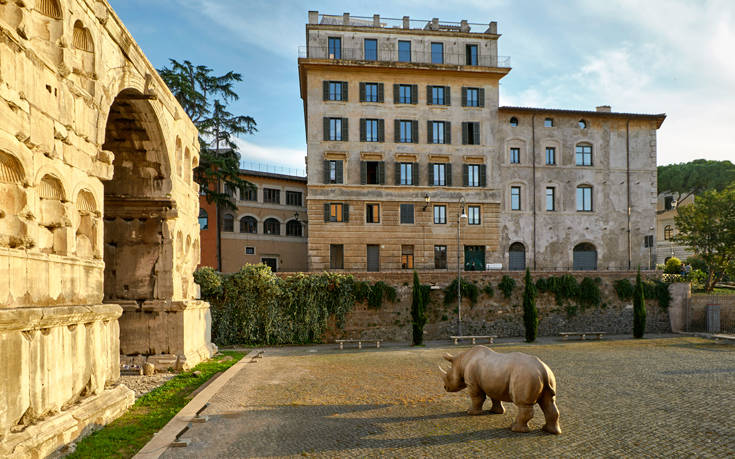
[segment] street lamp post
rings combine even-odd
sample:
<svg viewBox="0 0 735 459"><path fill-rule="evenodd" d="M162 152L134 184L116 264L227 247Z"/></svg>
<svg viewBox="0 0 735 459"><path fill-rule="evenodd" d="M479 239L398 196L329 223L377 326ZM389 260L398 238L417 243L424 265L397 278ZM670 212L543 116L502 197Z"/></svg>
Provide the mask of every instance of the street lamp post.
<svg viewBox="0 0 735 459"><path fill-rule="evenodd" d="M460 207L458 214L457 237L457 264L458 280L457 285L458 307L458 336L462 336L461 317L461 258L460 253L461 249L460 242L460 236L461 220L468 217L464 211L464 205L466 202L464 196L462 196L459 201Z"/></svg>

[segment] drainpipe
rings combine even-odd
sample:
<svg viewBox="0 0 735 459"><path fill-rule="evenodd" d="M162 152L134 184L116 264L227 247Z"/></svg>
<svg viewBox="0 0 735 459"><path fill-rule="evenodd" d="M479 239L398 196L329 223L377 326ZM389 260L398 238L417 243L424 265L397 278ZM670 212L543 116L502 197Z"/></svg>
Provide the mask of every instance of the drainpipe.
<svg viewBox="0 0 735 459"><path fill-rule="evenodd" d="M533 264L534 272L537 268L536 263L536 191L536 169L535 164L536 160L535 127L535 113L532 116L532 181L532 193L533 197L532 201L533 217L533 225L532 248Z"/></svg>
<svg viewBox="0 0 735 459"><path fill-rule="evenodd" d="M631 204L630 181L630 155L629 132L629 120L626 120L626 173L627 195L627 233L628 255L628 270L632 270L632 253L631 230Z"/></svg>

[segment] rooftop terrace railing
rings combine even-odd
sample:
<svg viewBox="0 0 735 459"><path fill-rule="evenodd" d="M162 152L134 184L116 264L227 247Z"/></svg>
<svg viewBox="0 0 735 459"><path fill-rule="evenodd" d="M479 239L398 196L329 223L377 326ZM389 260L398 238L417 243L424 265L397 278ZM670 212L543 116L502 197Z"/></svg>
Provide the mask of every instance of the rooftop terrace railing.
<svg viewBox="0 0 735 459"><path fill-rule="evenodd" d="M355 61L396 62L418 63L425 64L440 64L460 66L482 66L487 67L510 68L511 63L510 56L478 55L474 61L470 64L466 53L435 53L431 51L420 51L412 50L409 55L396 49L392 50L379 49L374 52L375 54L366 56L364 48L342 48L336 51L325 46L299 46L298 53L298 58L329 59Z"/></svg>
<svg viewBox="0 0 735 459"><path fill-rule="evenodd" d="M293 168L279 165L242 160L240 162L240 169L246 170L278 174L302 177L306 177L306 173L305 169L299 168Z"/></svg>
<svg viewBox="0 0 735 459"><path fill-rule="evenodd" d="M474 25L478 31L473 33L497 33L497 25L495 22L485 23L473 23L463 20L459 22L449 21L441 21L437 18L429 19L411 19L407 16L400 18L395 18L381 17L380 15L368 16L356 16L345 13L341 15L325 14L316 14L314 24L325 25L340 25L356 27L399 28L417 30L436 30L441 31L470 33Z"/></svg>

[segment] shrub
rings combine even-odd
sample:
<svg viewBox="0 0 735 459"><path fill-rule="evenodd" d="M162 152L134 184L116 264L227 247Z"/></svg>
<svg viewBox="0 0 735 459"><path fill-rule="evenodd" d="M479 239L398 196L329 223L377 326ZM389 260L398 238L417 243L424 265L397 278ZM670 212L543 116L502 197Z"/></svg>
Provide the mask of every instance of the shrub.
<svg viewBox="0 0 735 459"><path fill-rule="evenodd" d="M515 280L507 275L504 275L499 284L497 288L502 291L505 298L510 298L513 290L516 284Z"/></svg>
<svg viewBox="0 0 735 459"><path fill-rule="evenodd" d="M547 279L543 278L538 278L536 282L536 287L537 291L542 293L546 292L548 288L548 284Z"/></svg>
<svg viewBox="0 0 735 459"><path fill-rule="evenodd" d="M601 293L598 284L597 279L593 279L586 276L579 285L577 299L578 304L584 309L584 308L592 306L598 306L601 302Z"/></svg>
<svg viewBox="0 0 735 459"><path fill-rule="evenodd" d="M575 278L569 274L558 277L550 277L544 282L545 292L553 293L555 296L556 304L559 306L563 306L566 301L577 298L579 294L579 287Z"/></svg>
<svg viewBox="0 0 735 459"><path fill-rule="evenodd" d="M614 281L613 286L617 294L619 299L623 301L627 301L631 300L633 296L634 288L633 284L627 279L621 279Z"/></svg>
<svg viewBox="0 0 735 459"><path fill-rule="evenodd" d="M200 293L202 298L213 298L221 296L223 284L221 274L209 266L205 266L195 270L193 274L194 280L200 287Z"/></svg>
<svg viewBox="0 0 735 459"><path fill-rule="evenodd" d="M523 318L525 330L525 337L527 342L532 342L536 339L538 327L538 312L536 306L536 288L531 278L529 269L527 267L524 281L525 285L523 299L523 310L524 308Z"/></svg>
<svg viewBox="0 0 735 459"><path fill-rule="evenodd" d="M643 281L644 298L657 300L660 307L665 310L668 309L671 297L668 288L668 284L659 280Z"/></svg>
<svg viewBox="0 0 735 459"><path fill-rule="evenodd" d="M494 290L491 283L489 281L483 288L483 293L484 293L489 297L493 297L494 293Z"/></svg>
<svg viewBox="0 0 735 459"><path fill-rule="evenodd" d="M706 282L707 274L699 269L694 269L688 274L687 278L691 283L692 290L703 291Z"/></svg>
<svg viewBox="0 0 735 459"><path fill-rule="evenodd" d="M384 297L392 302L396 302L397 298L397 292L395 288L381 281L377 281L369 290L368 297L368 306L374 309L378 309L382 307Z"/></svg>
<svg viewBox="0 0 735 459"><path fill-rule="evenodd" d="M680 274L682 270L682 264L681 260L675 257L671 257L665 264L664 273L671 274Z"/></svg>
<svg viewBox="0 0 735 459"><path fill-rule="evenodd" d="M703 258L698 256L694 255L686 258L686 264L689 264L693 270L699 270L706 273L707 271L707 265Z"/></svg>
<svg viewBox="0 0 735 459"><path fill-rule="evenodd" d="M634 303L633 334L635 338L642 338L645 332L646 322L646 313L643 283L641 279L640 270L639 266L636 280L633 299Z"/></svg>
<svg viewBox="0 0 735 459"><path fill-rule="evenodd" d="M474 284L466 281L462 278L461 285L461 293L463 298L469 298L471 305L476 304L479 296L479 288ZM457 301L457 277L444 289L445 294L444 299L444 304L450 304Z"/></svg>
<svg viewBox="0 0 735 459"><path fill-rule="evenodd" d="M355 297L357 302L361 302L367 300L369 297L371 292L370 283L363 281L355 281L354 284Z"/></svg>
<svg viewBox="0 0 735 459"><path fill-rule="evenodd" d="M423 342L423 329L427 320L425 312L426 305L428 302L430 291L430 286L422 285L420 284L419 277L416 271L414 271L413 276L412 305L411 313L412 319L413 345L421 345Z"/></svg>

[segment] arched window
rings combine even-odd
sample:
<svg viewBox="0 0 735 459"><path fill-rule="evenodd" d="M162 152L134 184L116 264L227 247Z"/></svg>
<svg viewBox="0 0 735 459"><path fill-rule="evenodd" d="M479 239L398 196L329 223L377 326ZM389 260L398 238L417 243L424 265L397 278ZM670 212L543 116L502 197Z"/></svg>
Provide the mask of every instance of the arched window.
<svg viewBox="0 0 735 459"><path fill-rule="evenodd" d="M589 243L581 243L573 248L573 270L597 270L597 254L595 246Z"/></svg>
<svg viewBox="0 0 735 459"><path fill-rule="evenodd" d="M264 234L273 235L280 235L280 222L274 218L269 218L264 221Z"/></svg>
<svg viewBox="0 0 735 459"><path fill-rule="evenodd" d="M553 127L554 125L553 119L551 118L545 118L544 123L544 127Z"/></svg>
<svg viewBox="0 0 735 459"><path fill-rule="evenodd" d="M286 226L286 235L291 236L302 237L302 226L300 221L294 220L290 220Z"/></svg>
<svg viewBox="0 0 735 459"><path fill-rule="evenodd" d="M223 231L226 232L234 232L234 216L230 214L226 214L223 218Z"/></svg>
<svg viewBox="0 0 735 459"><path fill-rule="evenodd" d="M510 125L513 127L517 127L519 123L517 118L515 117L511 117L509 121Z"/></svg>
<svg viewBox="0 0 735 459"><path fill-rule="evenodd" d="M666 225L664 229L664 239L667 240L671 239L673 235L673 230L671 225Z"/></svg>
<svg viewBox="0 0 735 459"><path fill-rule="evenodd" d="M254 217L250 216L245 216L240 219L240 233L246 233L257 234L257 221Z"/></svg>
<svg viewBox="0 0 735 459"><path fill-rule="evenodd" d="M198 219L200 226L200 230L207 230L208 228L208 214L206 210L202 208L200 208Z"/></svg>
<svg viewBox="0 0 735 459"><path fill-rule="evenodd" d="M525 247L521 242L516 242L511 244L509 248L509 270L518 270L520 271L525 270L526 266L525 259Z"/></svg>

